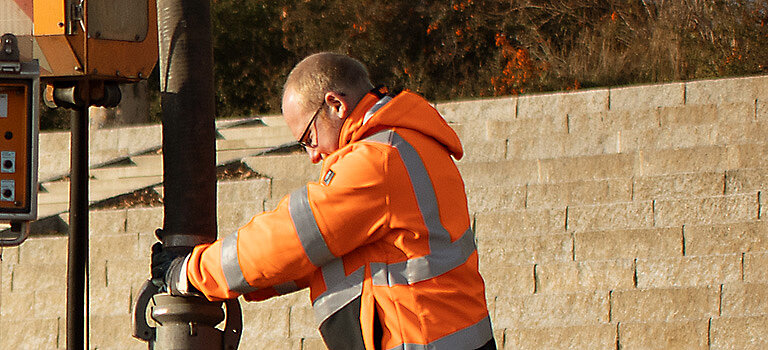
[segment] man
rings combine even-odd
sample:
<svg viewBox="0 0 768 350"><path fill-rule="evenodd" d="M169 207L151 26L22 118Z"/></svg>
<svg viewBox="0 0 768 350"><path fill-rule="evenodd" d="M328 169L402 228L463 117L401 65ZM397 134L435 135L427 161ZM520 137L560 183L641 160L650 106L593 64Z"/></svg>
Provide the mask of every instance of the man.
<svg viewBox="0 0 768 350"><path fill-rule="evenodd" d="M190 295L200 293L212 301L243 296L247 300L261 300L309 287L312 304L323 338L329 349L496 349L484 294L484 284L477 267L477 253L469 218L463 182L452 158L461 158L463 150L456 134L429 103L410 91L388 97L383 88L374 89L364 65L348 56L332 53L320 53L305 58L291 72L285 84L282 105L284 117L295 138L306 148L312 162L323 162L320 181L310 183L283 198L276 210L258 215L232 235L211 244L196 246L191 254L174 259L164 277L171 294Z"/></svg>

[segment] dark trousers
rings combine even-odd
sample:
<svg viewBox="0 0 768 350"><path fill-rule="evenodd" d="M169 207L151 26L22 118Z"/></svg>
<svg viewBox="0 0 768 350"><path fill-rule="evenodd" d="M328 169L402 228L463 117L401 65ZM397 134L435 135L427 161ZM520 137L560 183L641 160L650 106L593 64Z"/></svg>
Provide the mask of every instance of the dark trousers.
<svg viewBox="0 0 768 350"><path fill-rule="evenodd" d="M376 309L374 312L374 325L373 329L374 333L374 337L376 344L376 350L381 350L381 341L383 334L382 326L380 321ZM498 350L495 343L495 339L492 339L482 346L474 350Z"/></svg>

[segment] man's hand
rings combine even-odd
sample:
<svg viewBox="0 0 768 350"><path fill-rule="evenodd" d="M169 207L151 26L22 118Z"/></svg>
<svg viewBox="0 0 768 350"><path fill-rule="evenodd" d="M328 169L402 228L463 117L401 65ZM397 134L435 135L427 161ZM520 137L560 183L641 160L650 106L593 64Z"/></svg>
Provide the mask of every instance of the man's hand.
<svg viewBox="0 0 768 350"><path fill-rule="evenodd" d="M151 269L152 282L163 292L168 291L167 278L173 264L180 265L192 250L192 247L165 247L161 242L157 242L152 246Z"/></svg>
<svg viewBox="0 0 768 350"><path fill-rule="evenodd" d="M152 246L151 265L151 277L152 283L158 287L160 292L164 292L172 290L168 282L172 280L178 280L178 278L174 279L169 278L172 266L176 267L174 272L177 274L181 272L181 266L184 260L191 252L194 247L182 246L167 247L161 242L157 242ZM155 233L159 240L163 240L163 233L162 229L158 229Z"/></svg>

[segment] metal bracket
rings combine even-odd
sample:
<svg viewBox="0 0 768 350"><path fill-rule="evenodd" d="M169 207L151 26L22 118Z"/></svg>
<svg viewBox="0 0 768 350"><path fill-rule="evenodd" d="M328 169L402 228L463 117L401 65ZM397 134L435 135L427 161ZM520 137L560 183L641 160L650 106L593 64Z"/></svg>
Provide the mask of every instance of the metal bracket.
<svg viewBox="0 0 768 350"><path fill-rule="evenodd" d="M83 0L70 0L68 11L67 22L66 35L72 35L76 34L77 30L78 23L82 30L85 31L84 20L84 4Z"/></svg>
<svg viewBox="0 0 768 350"><path fill-rule="evenodd" d="M25 222L12 222L11 227L7 230L1 232L0 237L0 247L6 247L17 246L24 242L29 236L30 230L30 226L29 222L23 221ZM10 238L6 238L6 236L10 236ZM12 234L8 235L9 231Z"/></svg>
<svg viewBox="0 0 768 350"><path fill-rule="evenodd" d="M15 35L8 33L0 37L0 73L19 73L21 69L20 56L18 45L18 41Z"/></svg>

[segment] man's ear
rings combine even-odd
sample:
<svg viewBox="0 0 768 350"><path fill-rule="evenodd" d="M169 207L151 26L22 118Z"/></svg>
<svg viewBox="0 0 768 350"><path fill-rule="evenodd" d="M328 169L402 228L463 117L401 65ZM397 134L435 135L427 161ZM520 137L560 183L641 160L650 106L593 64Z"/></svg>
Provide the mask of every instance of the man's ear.
<svg viewBox="0 0 768 350"><path fill-rule="evenodd" d="M336 117L340 119L345 119L345 113L348 109L348 105L347 101L343 97L343 96L334 92L328 92L325 96L325 101L332 109L332 110L336 111Z"/></svg>

